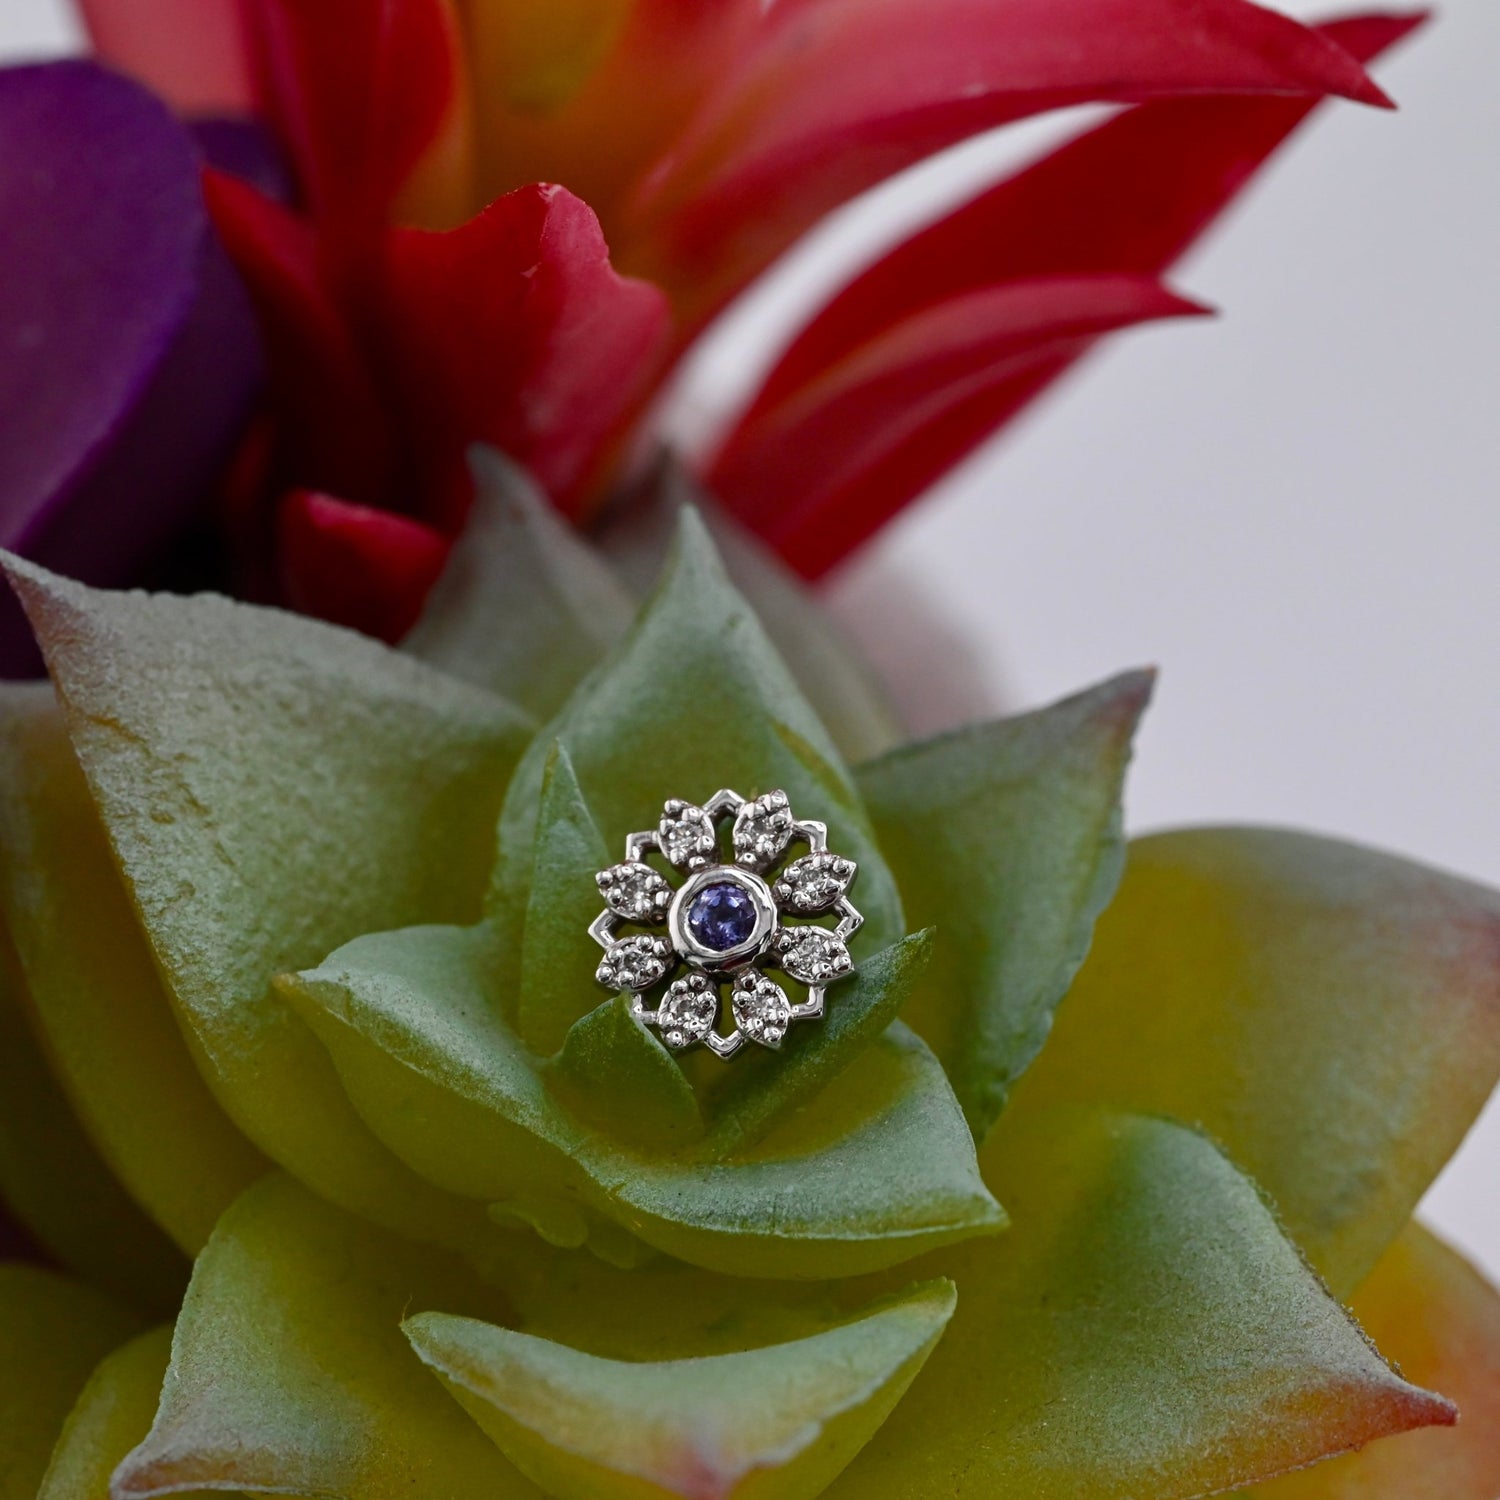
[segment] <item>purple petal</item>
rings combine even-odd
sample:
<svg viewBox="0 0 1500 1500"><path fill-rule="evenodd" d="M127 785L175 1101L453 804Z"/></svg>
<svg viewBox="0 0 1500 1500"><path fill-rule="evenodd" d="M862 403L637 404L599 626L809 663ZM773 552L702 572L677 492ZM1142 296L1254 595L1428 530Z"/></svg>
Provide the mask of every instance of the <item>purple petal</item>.
<svg viewBox="0 0 1500 1500"><path fill-rule="evenodd" d="M260 379L259 346L249 302L210 230L200 191L200 151L187 129L146 90L87 61L0 70L0 376L0 544L95 585L129 582L158 557L199 507L241 428ZM18 611L0 616L0 672L12 673L35 663Z"/></svg>
<svg viewBox="0 0 1500 1500"><path fill-rule="evenodd" d="M193 118L190 127L207 164L247 182L266 195L284 203L292 202L294 194L293 180L287 160L274 138L263 125L253 120L229 116L210 115Z"/></svg>

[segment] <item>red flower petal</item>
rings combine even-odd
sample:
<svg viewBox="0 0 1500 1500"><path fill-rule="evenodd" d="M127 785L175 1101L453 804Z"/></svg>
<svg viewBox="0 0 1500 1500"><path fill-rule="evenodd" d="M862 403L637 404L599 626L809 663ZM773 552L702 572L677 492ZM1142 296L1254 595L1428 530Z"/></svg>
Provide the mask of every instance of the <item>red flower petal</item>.
<svg viewBox="0 0 1500 1500"><path fill-rule="evenodd" d="M186 112L250 112L258 98L245 0L77 0L97 57L143 82L177 108Z"/></svg>
<svg viewBox="0 0 1500 1500"><path fill-rule="evenodd" d="M890 327L781 403L760 411L739 428L714 465L710 481L732 510L808 572L821 571L880 526L947 467L961 435L990 424L995 407L1102 333L1155 319L1203 312L1147 277L1099 276L1013 282L952 298ZM807 455L817 454L816 470L809 471Z"/></svg>
<svg viewBox="0 0 1500 1500"><path fill-rule="evenodd" d="M902 244L856 279L809 324L773 370L743 425L756 422L845 361L874 335L949 300L1013 278L1115 274L1157 277L1204 232L1274 150L1316 106L1308 99L1209 99L1158 102L1130 111L999 185ZM827 484L819 484L821 500L809 501L805 475L783 496L779 513L763 514L763 504L735 477L730 502L747 523L775 540L795 566L811 575L833 566L949 467L1016 415L1089 348L1084 338L1070 351L1057 350L1025 372L991 387L926 428L922 447L836 498ZM1322 32L1362 60L1371 59L1420 24L1421 16L1371 16L1330 24ZM744 439L736 432L717 462L723 467Z"/></svg>
<svg viewBox="0 0 1500 1500"><path fill-rule="evenodd" d="M555 498L574 507L604 447L639 398L664 341L669 313L658 289L620 276L612 268L599 223L588 206L561 187L540 185L511 192L461 228L440 234L406 229L390 235L382 311L390 377L400 386L401 408L414 423L413 448L439 456L433 519L446 529L460 524L470 492L463 451L474 440L488 441L531 470Z"/></svg>
<svg viewBox="0 0 1500 1500"><path fill-rule="evenodd" d="M1199 94L1338 94L1375 104L1387 102L1353 58L1325 35L1242 0L941 0L783 0L768 16L761 41L730 84L719 92L648 186L637 209L658 259L688 303L702 309L737 288L826 211L892 172L980 129L1056 107L1094 100L1134 101Z"/></svg>
<svg viewBox="0 0 1500 1500"><path fill-rule="evenodd" d="M311 212L326 235L359 237L375 231L462 100L461 37L449 0L255 0L273 104L283 138L291 148Z"/></svg>
<svg viewBox="0 0 1500 1500"><path fill-rule="evenodd" d="M786 394L868 339L871 331L946 297L1012 277L1104 272L1159 276L1206 230L1269 156L1317 105L1315 100L1212 99L1155 103L1119 116L988 191L897 247L850 284L806 327L770 376L762 400ZM1363 61L1372 59L1421 24L1422 16L1368 17L1330 24L1321 30Z"/></svg>
<svg viewBox="0 0 1500 1500"><path fill-rule="evenodd" d="M349 504L326 494L296 490L285 497L279 515L280 554L286 600L293 608L393 643L411 629L448 556L449 542L441 534L415 520L386 511Z"/></svg>
<svg viewBox="0 0 1500 1500"><path fill-rule="evenodd" d="M316 238L310 226L286 209L236 178L211 170L205 174L205 189L214 222L256 304L267 348L282 439L296 473L303 481L375 504L387 499L395 462L384 407L349 328L345 312L332 300L319 276Z"/></svg>

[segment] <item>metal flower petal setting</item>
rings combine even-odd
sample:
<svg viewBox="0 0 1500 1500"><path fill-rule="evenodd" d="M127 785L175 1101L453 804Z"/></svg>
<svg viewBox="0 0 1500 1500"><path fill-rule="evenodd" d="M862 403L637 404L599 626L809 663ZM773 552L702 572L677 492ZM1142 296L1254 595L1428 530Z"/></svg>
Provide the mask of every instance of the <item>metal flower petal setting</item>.
<svg viewBox="0 0 1500 1500"><path fill-rule="evenodd" d="M727 1061L748 1042L777 1049L792 1023L822 1018L827 986L854 973L848 943L864 920L847 895L857 875L857 863L828 850L825 824L796 818L784 791L771 791L750 799L724 788L702 804L669 798L656 828L628 836L624 860L595 876L605 907L588 930L605 951L595 974L602 986L633 992L633 1012L675 1052L702 1044ZM807 989L806 999L795 1003L768 970L778 970ZM675 885L647 860L655 853L683 880ZM732 862L724 862L720 824L729 820ZM726 984L733 1030L718 1030ZM655 1009L647 1007L646 992L666 983ZM825 914L838 918L831 928L814 921ZM790 858L799 843L807 852Z"/></svg>

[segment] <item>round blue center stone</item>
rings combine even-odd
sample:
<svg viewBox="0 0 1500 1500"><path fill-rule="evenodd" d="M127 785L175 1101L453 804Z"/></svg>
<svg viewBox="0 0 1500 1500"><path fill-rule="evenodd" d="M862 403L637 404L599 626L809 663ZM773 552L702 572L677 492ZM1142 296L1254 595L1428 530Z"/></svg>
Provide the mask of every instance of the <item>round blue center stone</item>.
<svg viewBox="0 0 1500 1500"><path fill-rule="evenodd" d="M751 938L757 925L756 907L747 891L737 883L725 881L708 885L693 898L687 914L687 927L694 938L706 948L715 952L727 952L740 946Z"/></svg>

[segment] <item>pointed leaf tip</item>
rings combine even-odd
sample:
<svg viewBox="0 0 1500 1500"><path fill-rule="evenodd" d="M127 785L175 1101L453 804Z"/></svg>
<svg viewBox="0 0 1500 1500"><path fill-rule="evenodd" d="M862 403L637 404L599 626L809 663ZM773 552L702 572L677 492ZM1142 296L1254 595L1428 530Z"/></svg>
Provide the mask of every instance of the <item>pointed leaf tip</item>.
<svg viewBox="0 0 1500 1500"><path fill-rule="evenodd" d="M897 895L847 770L816 708L802 694L747 601L732 584L707 526L698 512L685 507L676 522L676 538L659 582L618 647L579 685L548 731L567 740L583 793L610 848L634 830L650 825L667 798L707 798L717 787L734 787L748 797L779 787L802 816L827 823L830 846L859 863L866 953L904 934ZM540 742L529 750L507 794L500 841L505 891L514 896L525 890L536 819L545 746Z"/></svg>
<svg viewBox="0 0 1500 1500"><path fill-rule="evenodd" d="M1011 1088L1043 1046L1056 1008L1088 950L1095 921L1114 893L1123 864L1121 800L1133 733L1154 689L1155 672L1138 669L1041 711L960 731L896 751L859 769L857 778L913 919L936 928L933 963L905 1015L943 1060L976 1137L982 1140L1005 1105Z"/></svg>
<svg viewBox="0 0 1500 1500"><path fill-rule="evenodd" d="M1121 891L1100 922L1094 949L1059 1011L1057 1028L1007 1111L1024 1115L1047 1102L1104 1100L1201 1124L1268 1191L1291 1235L1341 1296L1353 1292L1401 1227L1500 1079L1500 892L1361 846L1269 827L1178 830L1134 841Z"/></svg>
<svg viewBox="0 0 1500 1500"><path fill-rule="evenodd" d="M1356 1293L1351 1309L1385 1354L1399 1364L1406 1378L1456 1399L1460 1421L1378 1443L1255 1489L1254 1500L1410 1500L1419 1496L1441 1496L1443 1500L1491 1500L1500 1493L1500 1294L1458 1254L1413 1220Z"/></svg>
<svg viewBox="0 0 1500 1500"><path fill-rule="evenodd" d="M1451 1421L1450 1403L1408 1383L1385 1362L1284 1236L1256 1187L1199 1134L1157 1118L1063 1109L1014 1131L1007 1114L985 1154L986 1170L1015 1213L1012 1232L1000 1241L953 1250L945 1260L962 1290L954 1319L919 1380L852 1466L828 1492L828 1500L996 1500L1118 1500L1122 1496L1199 1496L1231 1491L1391 1434Z"/></svg>
<svg viewBox="0 0 1500 1500"><path fill-rule="evenodd" d="M71 740L172 999L231 1118L270 1158L295 1164L331 1198L417 1233L466 1232L472 1211L440 1194L391 1157L360 1122L320 1046L269 988L273 975L312 963L357 933L419 921L476 916L494 853L493 830L502 790L534 726L510 706L349 630L211 595L182 596L96 591L11 560L47 655Z"/></svg>
<svg viewBox="0 0 1500 1500"><path fill-rule="evenodd" d="M489 446L475 444L467 451L476 494L466 524L403 649L459 678L496 692L544 719L556 713L578 682L623 635L635 614L635 600L602 555L557 511L525 469Z"/></svg>
<svg viewBox="0 0 1500 1500"><path fill-rule="evenodd" d="M840 1074L891 1025L922 978L934 949L932 928L914 934L862 963L850 983L835 995L821 1024L794 1030L779 1054L744 1058L712 1097L711 1130L705 1149L720 1159L745 1150Z"/></svg>
<svg viewBox="0 0 1500 1500"><path fill-rule="evenodd" d="M695 1358L634 1362L603 1358L537 1336L433 1312L407 1319L402 1329L424 1363L524 1474L564 1500L622 1500L646 1493L701 1500L773 1495L783 1500L810 1500L847 1464L900 1398L939 1339L954 1310L957 1295L950 1281L922 1284L855 1319L790 1342Z"/></svg>

